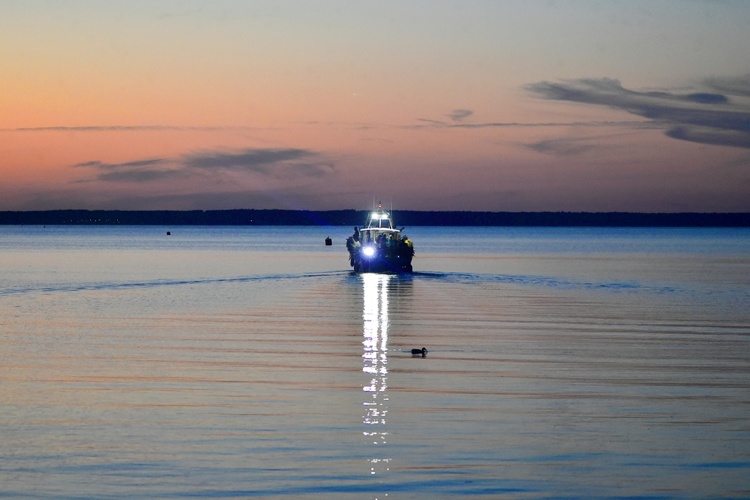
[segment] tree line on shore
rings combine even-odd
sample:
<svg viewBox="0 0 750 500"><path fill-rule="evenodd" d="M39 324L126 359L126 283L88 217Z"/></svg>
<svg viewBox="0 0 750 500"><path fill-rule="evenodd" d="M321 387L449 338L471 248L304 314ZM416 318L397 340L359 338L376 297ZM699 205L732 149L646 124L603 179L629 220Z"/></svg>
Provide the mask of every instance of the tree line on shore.
<svg viewBox="0 0 750 500"><path fill-rule="evenodd" d="M244 209L228 210L160 210L152 211L132 210L57 210L35 211L0 211L0 224L5 225L238 225L339 225L352 226L364 224L368 211L354 210L311 211L305 210ZM613 227L750 227L750 213L646 213L624 212L488 212L466 211L416 211L404 210L393 213L396 224L400 226L590 226Z"/></svg>

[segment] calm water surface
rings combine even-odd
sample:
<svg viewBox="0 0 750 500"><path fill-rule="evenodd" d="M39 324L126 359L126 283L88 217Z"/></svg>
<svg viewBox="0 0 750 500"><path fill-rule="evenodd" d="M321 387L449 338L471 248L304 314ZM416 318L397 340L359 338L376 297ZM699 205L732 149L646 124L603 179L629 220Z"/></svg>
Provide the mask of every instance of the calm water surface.
<svg viewBox="0 0 750 500"><path fill-rule="evenodd" d="M277 227L0 227L0 497L21 498L494 498L627 497L650 498L750 498L750 229L408 228L417 250L414 276L352 275L343 243L351 228ZM428 348L427 357L411 357L410 348ZM326 235L334 238L334 247L322 246Z"/></svg>

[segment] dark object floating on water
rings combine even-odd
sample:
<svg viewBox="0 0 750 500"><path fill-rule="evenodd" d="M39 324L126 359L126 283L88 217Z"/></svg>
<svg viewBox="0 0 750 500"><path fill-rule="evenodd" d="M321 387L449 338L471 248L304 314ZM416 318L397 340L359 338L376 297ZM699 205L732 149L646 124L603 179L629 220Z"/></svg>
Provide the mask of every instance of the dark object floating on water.
<svg viewBox="0 0 750 500"><path fill-rule="evenodd" d="M327 246L331 246L332 244L332 239L329 237L328 236L325 240L325 245Z"/></svg>
<svg viewBox="0 0 750 500"><path fill-rule="evenodd" d="M168 230L166 233L167 236L170 236L171 234L170 230L169 232Z"/></svg>
<svg viewBox="0 0 750 500"><path fill-rule="evenodd" d="M422 349L416 349L418 348L411 349L411 354L415 356L420 355L421 357L425 357L428 351L425 347L420 348Z"/></svg>
<svg viewBox="0 0 750 500"><path fill-rule="evenodd" d="M385 211L379 202L376 209L370 212L366 227L354 227L354 234L347 239L346 244L350 259L350 263L355 273L409 273L413 272L412 259L414 255L414 247L408 237L402 234L403 228L396 228L389 213Z"/></svg>

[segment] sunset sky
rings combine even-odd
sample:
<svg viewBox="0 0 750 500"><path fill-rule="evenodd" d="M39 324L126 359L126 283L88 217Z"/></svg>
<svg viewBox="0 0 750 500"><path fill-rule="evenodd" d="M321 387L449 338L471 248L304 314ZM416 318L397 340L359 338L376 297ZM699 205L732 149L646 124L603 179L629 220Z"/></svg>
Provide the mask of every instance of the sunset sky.
<svg viewBox="0 0 750 500"><path fill-rule="evenodd" d="M343 0L67 1L1 0L0 15L0 210L93 209L196 209L271 208L325 210L369 208L374 197L402 210L750 212L750 2L739 0Z"/></svg>

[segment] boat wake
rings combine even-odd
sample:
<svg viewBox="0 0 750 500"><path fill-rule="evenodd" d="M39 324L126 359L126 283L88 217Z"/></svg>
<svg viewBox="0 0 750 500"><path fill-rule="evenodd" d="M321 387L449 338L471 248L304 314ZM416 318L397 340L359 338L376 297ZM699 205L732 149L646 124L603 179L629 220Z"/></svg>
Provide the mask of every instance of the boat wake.
<svg viewBox="0 0 750 500"><path fill-rule="evenodd" d="M626 281L592 281L572 279L568 277L535 275L492 274L453 272L416 271L412 273L390 275L395 283L409 282L415 284L421 282L437 282L447 284L475 286L490 285L502 285L575 291L582 291L612 293L642 293L654 295L681 294L694 295L710 294L723 297L733 290L685 287L674 284L632 280ZM141 281L118 281L41 283L15 287L11 285L0 289L0 298L27 295L48 295L60 293L75 293L91 291L103 291L126 290L226 284L275 282L313 280L336 280L359 282L362 275L349 270L341 270L290 274L274 274L227 277L212 277L189 279L160 279ZM747 291L734 290L734 293L746 297Z"/></svg>
<svg viewBox="0 0 750 500"><path fill-rule="evenodd" d="M529 275L482 274L464 273L438 272L416 272L412 274L415 279L436 280L447 283L466 284L488 284L492 283L525 286L554 288L564 290L583 290L625 292L631 292L674 293L680 291L676 286L643 283L636 281L628 281L596 282L581 280L576 280L553 276Z"/></svg>
<svg viewBox="0 0 750 500"><path fill-rule="evenodd" d="M277 274L231 277L185 279L166 279L146 281L120 282L95 282L75 283L41 284L35 286L17 287L8 287L0 290L0 297L30 294L52 294L56 293L116 290L145 289L160 287L172 287L229 283L280 281L313 279L331 277L342 277L350 275L351 271L330 271L328 272L317 272L297 274Z"/></svg>

